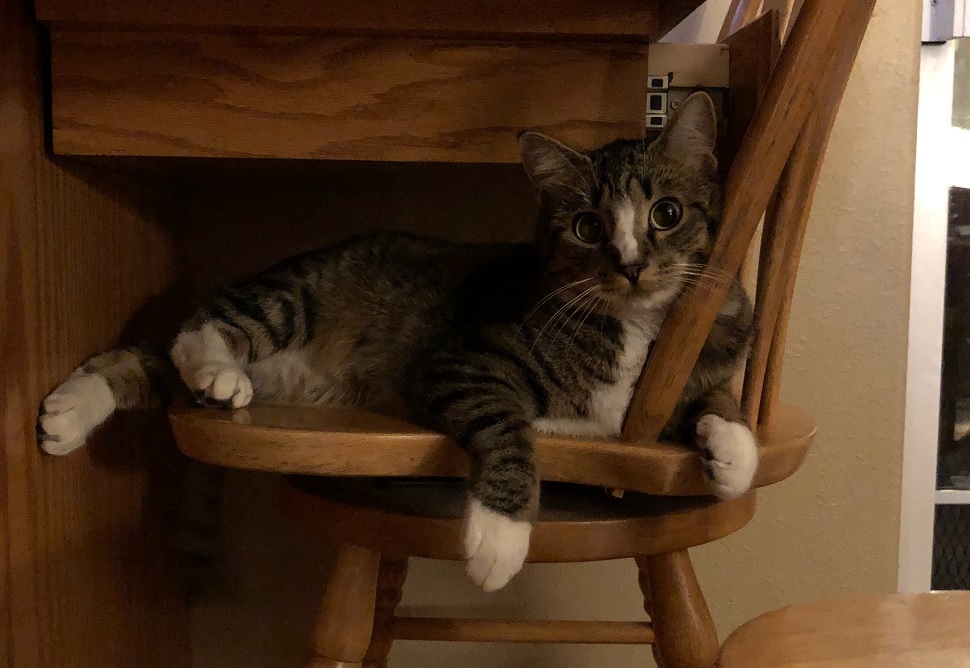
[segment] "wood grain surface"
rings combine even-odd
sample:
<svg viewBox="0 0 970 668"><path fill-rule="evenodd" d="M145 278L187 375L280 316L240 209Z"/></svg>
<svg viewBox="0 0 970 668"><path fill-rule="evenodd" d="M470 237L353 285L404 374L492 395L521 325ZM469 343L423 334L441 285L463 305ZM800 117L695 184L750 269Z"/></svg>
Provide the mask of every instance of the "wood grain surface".
<svg viewBox="0 0 970 668"><path fill-rule="evenodd" d="M779 38L783 41L786 39L789 27L794 17L796 0L764 0L763 11L774 11L778 12L779 18Z"/></svg>
<svg viewBox="0 0 970 668"><path fill-rule="evenodd" d="M649 622L557 620L517 620L426 618L397 617L394 621L393 632L396 639L472 642L551 643L590 644L649 644L655 640Z"/></svg>
<svg viewBox="0 0 970 668"><path fill-rule="evenodd" d="M222 29L298 30L302 32L376 32L386 34L428 34L443 33L498 36L505 35L588 36L647 35L657 37L701 4L702 0L608 0L597 3L585 3L568 0L468 0L458 3L445 0L423 0L362 3L345 0L318 2L311 0L275 0L272 4L243 0L170 0L166 2L147 0L38 0L36 12L39 19L57 26L76 24L114 29L129 27L149 28L186 27L211 30Z"/></svg>
<svg viewBox="0 0 970 668"><path fill-rule="evenodd" d="M661 664L665 668L716 668L720 646L713 619L706 605L687 550L683 549L649 556L637 564L645 564L650 589L652 617Z"/></svg>
<svg viewBox="0 0 970 668"><path fill-rule="evenodd" d="M802 247L811 211L811 203L823 163L816 158L825 152L838 108L838 100L828 100L799 136L779 184L776 203L766 215L758 285L759 308L756 317L757 334L752 350L744 383L744 412L751 423L771 423L779 395L786 334Z"/></svg>
<svg viewBox="0 0 970 668"><path fill-rule="evenodd" d="M373 628L370 643L363 661L364 668L387 668L387 658L393 642L393 626L396 608L401 601L408 570L408 558L382 554L379 567Z"/></svg>
<svg viewBox="0 0 970 668"><path fill-rule="evenodd" d="M41 41L27 1L0 0L0 389L0 422L3 426L0 477L0 664L22 668L139 666L145 668L184 668L188 666L188 618L184 591L165 539L165 484L174 450L161 416L132 416L116 423L92 440L88 449L62 459L41 455L36 442L36 418L41 399L88 355L116 344L135 313L171 281L175 262L166 236L145 211L158 209L166 194L136 177L118 175L105 169L54 160L45 153Z"/></svg>
<svg viewBox="0 0 970 668"><path fill-rule="evenodd" d="M343 544L340 548L335 566L331 574L313 632L312 643L312 653L306 668L362 668L362 661L370 643L374 619L378 579L380 556L377 552L353 545Z"/></svg>
<svg viewBox="0 0 970 668"><path fill-rule="evenodd" d="M967 621L970 617L970 592L939 592L919 595L897 595L824 601L793 606L768 613L743 625L728 638L723 647L720 668L914 668L965 668L970 665L970 635L967 631Z"/></svg>
<svg viewBox="0 0 970 668"><path fill-rule="evenodd" d="M165 156L309 158L344 160L518 162L517 134L524 129L540 130L579 147L594 147L621 136L642 137L646 100L647 46L644 40L622 42L508 41L179 33L52 31L53 145L58 154Z"/></svg>
<svg viewBox="0 0 970 668"><path fill-rule="evenodd" d="M777 34L778 28L778 15L774 12L769 12L733 33L723 41L730 47L729 75L731 99L731 111L719 149L719 163L725 178L740 149L742 142L754 116L758 105L767 88L771 73L779 56L781 47Z"/></svg>
<svg viewBox="0 0 970 668"><path fill-rule="evenodd" d="M446 437L397 420L354 409L312 408L255 404L232 412L192 408L175 409L169 418L180 449L189 456L210 463L242 469L321 475L383 476L463 476L467 466L464 452ZM665 443L641 443L636 447L618 441L598 441L539 435L536 442L540 473L544 479L589 484L664 495L708 494L709 489L702 475L700 458L694 448ZM759 431L761 459L754 483L758 487L773 484L790 476L802 464L814 435L814 422L799 410L788 406L781 419Z"/></svg>

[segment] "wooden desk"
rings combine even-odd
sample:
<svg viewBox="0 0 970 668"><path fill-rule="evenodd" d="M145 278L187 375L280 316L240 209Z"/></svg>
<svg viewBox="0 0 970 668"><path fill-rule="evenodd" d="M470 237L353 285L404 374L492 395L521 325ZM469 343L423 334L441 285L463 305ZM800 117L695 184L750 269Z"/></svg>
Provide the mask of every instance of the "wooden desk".
<svg viewBox="0 0 970 668"><path fill-rule="evenodd" d="M50 26L52 147L60 155L280 158L422 162L518 162L515 134L523 129L544 130L569 143L593 147L622 136L642 135L646 100L648 41L659 37L700 4L701 0L610 0L590 4L561 0L540 3L509 0L378 2L287 0L272 3L193 0L160 3L149 0L41 0L36 16Z"/></svg>

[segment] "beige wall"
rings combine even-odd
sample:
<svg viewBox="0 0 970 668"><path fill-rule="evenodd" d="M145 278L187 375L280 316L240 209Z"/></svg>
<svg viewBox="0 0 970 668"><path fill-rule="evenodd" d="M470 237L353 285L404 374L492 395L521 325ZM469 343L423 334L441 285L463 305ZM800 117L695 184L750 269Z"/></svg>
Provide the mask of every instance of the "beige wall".
<svg viewBox="0 0 970 668"><path fill-rule="evenodd" d="M750 617L786 603L859 591L893 591L896 579L912 204L920 4L912 0L880 0L848 89L819 186L794 308L785 373L784 398L808 409L818 420L819 438L807 464L794 478L762 494L758 515L748 528L724 541L695 551L697 568L722 635ZM312 543L285 521L276 521L272 488L265 479L237 475L232 486L235 567L241 584L233 594L197 610L195 630L197 668L297 666L303 648L309 611L315 603L329 549ZM506 590L486 598L467 582L459 565L414 561L403 604L415 608L457 606L463 614L604 618L636 617L641 611L632 563L609 563L574 566L529 566ZM574 668L645 665L647 651L638 648L436 645L401 642L392 650L392 668ZM426 182L429 200L454 198L454 192ZM263 519L254 530L248 507ZM465 214L481 221L483 215L469 207ZM500 181L520 178L502 171Z"/></svg>

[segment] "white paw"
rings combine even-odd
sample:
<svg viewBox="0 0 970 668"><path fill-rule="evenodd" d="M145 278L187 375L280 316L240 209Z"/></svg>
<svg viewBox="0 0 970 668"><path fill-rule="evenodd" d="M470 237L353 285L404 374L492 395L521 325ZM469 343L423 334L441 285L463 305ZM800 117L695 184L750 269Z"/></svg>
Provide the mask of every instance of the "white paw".
<svg viewBox="0 0 970 668"><path fill-rule="evenodd" d="M171 349L171 358L184 382L203 403L239 408L248 405L253 395L253 388L250 380L234 360L223 337L212 323L206 323L198 330L179 333Z"/></svg>
<svg viewBox="0 0 970 668"><path fill-rule="evenodd" d="M705 475L711 485L715 495L723 499L733 499L739 497L750 489L758 464L758 452L756 440L750 430L743 424L727 421L718 416L710 414L702 417L697 424L697 434L702 452Z"/></svg>
<svg viewBox="0 0 970 668"><path fill-rule="evenodd" d="M222 363L211 363L202 366L190 378L188 383L194 392L209 403L228 405L234 408L240 408L249 404L253 396L253 390L251 382L247 375L238 367Z"/></svg>
<svg viewBox="0 0 970 668"><path fill-rule="evenodd" d="M511 519L507 516L489 509L476 500L471 498L466 514L464 547L467 560L466 571L471 580L486 592L494 592L505 586L521 569L528 552L532 526L530 522Z"/></svg>
<svg viewBox="0 0 970 668"><path fill-rule="evenodd" d="M81 373L77 373L61 385L44 400L38 422L39 444L42 450L53 455L65 455L84 445L89 433L108 417L116 408L116 401L106 381L100 375Z"/></svg>

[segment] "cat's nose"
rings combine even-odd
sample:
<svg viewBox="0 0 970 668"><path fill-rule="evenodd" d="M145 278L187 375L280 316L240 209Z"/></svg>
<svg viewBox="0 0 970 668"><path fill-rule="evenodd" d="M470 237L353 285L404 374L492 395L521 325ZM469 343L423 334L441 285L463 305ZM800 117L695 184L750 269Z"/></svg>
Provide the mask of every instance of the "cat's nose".
<svg viewBox="0 0 970 668"><path fill-rule="evenodd" d="M630 265L626 265L620 268L619 272L629 281L631 285L636 285L643 270L646 268L647 264L634 264Z"/></svg>

